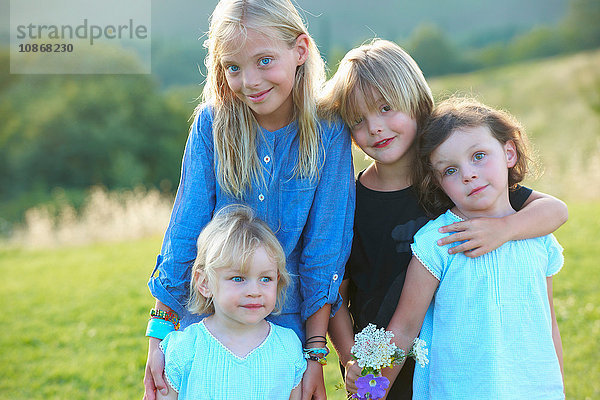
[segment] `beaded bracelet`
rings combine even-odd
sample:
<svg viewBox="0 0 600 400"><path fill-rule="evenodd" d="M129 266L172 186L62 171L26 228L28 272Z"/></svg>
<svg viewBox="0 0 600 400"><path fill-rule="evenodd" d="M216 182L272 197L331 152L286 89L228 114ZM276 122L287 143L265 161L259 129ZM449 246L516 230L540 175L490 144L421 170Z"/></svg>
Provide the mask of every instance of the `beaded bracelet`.
<svg viewBox="0 0 600 400"><path fill-rule="evenodd" d="M151 309L150 314L151 318L155 318L164 320L173 324L175 330L179 330L180 324L178 316L174 313L173 312L156 309Z"/></svg>
<svg viewBox="0 0 600 400"><path fill-rule="evenodd" d="M156 318L150 318L147 326L146 335L148 337L153 337L162 340L167 336L167 334L175 330L172 323L162 319Z"/></svg>
<svg viewBox="0 0 600 400"><path fill-rule="evenodd" d="M327 364L326 357L329 353L329 350L326 346L321 348L304 348L303 351L305 359L309 359L315 361L324 366Z"/></svg>

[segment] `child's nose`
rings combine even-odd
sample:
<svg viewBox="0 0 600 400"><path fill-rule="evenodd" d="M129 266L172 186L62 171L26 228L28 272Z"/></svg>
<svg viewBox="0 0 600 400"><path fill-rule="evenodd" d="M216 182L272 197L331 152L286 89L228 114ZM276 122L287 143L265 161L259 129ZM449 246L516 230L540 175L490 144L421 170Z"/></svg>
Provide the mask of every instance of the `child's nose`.
<svg viewBox="0 0 600 400"><path fill-rule="evenodd" d="M472 180L477 178L477 174L474 168L468 168L467 169L463 169L463 180L465 183L468 182L472 181Z"/></svg>
<svg viewBox="0 0 600 400"><path fill-rule="evenodd" d="M381 133L382 131L382 125L379 120L380 119L374 118L368 120L368 124L369 132L372 135L376 135Z"/></svg>
<svg viewBox="0 0 600 400"><path fill-rule="evenodd" d="M257 87L260 81L259 78L259 72L252 68L248 68L244 70L243 76L244 82L244 86L250 88Z"/></svg>
<svg viewBox="0 0 600 400"><path fill-rule="evenodd" d="M249 281L247 285L247 294L254 297L260 295L260 292L259 283L255 281Z"/></svg>

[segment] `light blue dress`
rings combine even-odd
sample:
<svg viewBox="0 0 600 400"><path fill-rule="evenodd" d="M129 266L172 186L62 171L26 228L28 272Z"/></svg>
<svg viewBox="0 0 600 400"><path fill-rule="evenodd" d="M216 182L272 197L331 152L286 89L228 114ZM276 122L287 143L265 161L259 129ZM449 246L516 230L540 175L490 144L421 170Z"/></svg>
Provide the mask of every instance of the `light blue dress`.
<svg viewBox="0 0 600 400"><path fill-rule="evenodd" d="M302 352L302 345L293 330L270 323L270 331L263 343L242 358L235 355L212 335L203 322L190 325L186 329L169 333L160 345L165 355L165 375L169 383L178 393L178 400L192 399L197 400L233 400L240 399L255 400L274 399L288 400L291 392L300 382L307 365Z"/></svg>
<svg viewBox="0 0 600 400"><path fill-rule="evenodd" d="M489 253L476 258L468 258L462 253L451 255L447 253L448 246L437 246L436 241L447 234L438 233L438 228L461 220L458 216L448 211L419 230L412 246L413 253L440 282L423 324L420 337L428 342L430 363L424 368L416 366L413 384L413 399L564 399L561 371L552 338L552 322L547 292L546 278L557 273L563 265L562 248L552 235L532 239L512 241Z"/></svg>

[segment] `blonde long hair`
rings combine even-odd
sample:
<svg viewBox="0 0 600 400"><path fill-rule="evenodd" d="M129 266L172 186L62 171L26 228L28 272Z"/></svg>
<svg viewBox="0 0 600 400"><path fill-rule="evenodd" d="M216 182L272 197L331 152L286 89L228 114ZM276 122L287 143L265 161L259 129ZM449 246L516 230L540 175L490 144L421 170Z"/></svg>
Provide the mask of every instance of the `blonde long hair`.
<svg viewBox="0 0 600 400"><path fill-rule="evenodd" d="M208 37L204 44L208 51L205 61L207 69L207 76L202 98L203 102L211 104L214 108L213 131L215 147L218 159L217 178L220 186L227 193L237 198L241 198L244 192L251 187L252 181L262 181L262 168L256 149L256 137L259 130L259 126L249 107L239 100L228 86L225 75L225 69L221 62L227 47L234 43L250 29L267 34L271 32L275 33L274 40L281 40L291 47L295 45L297 38L304 33L308 38L308 56L305 62L297 68L292 93L294 108L294 117L298 122L299 155L294 173L313 179L317 176L320 142L317 119L316 102L317 93L321 88L325 77L323 61L314 41L310 36L300 15L290 0L220 0L211 16ZM241 42L238 49L245 44Z"/></svg>
<svg viewBox="0 0 600 400"><path fill-rule="evenodd" d="M374 108L378 106L376 102L378 95L382 97L389 106L396 110L406 113L417 122L418 130L422 127L433 108L434 102L431 91L417 63L398 45L390 41L379 39L375 39L368 43L349 51L341 61L335 74L327 83L323 95L319 101L319 109L327 119L333 119L338 112L345 123L351 127L359 116L357 95L363 96L367 105Z"/></svg>

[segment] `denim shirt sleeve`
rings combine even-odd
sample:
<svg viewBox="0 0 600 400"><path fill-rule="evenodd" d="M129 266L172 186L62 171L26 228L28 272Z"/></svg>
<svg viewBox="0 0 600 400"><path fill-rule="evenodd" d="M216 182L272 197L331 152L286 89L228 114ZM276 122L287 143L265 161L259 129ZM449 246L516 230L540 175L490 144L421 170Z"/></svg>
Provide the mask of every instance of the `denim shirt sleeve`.
<svg viewBox="0 0 600 400"><path fill-rule="evenodd" d="M212 136L212 120L210 108L205 107L196 117L191 127L183 156L181 176L169 224L165 233L160 254L148 285L153 296L173 310L181 317L187 314L187 302L189 295L189 280L191 268L196 255L196 242L201 230L211 220L215 205L215 194L216 186L214 170L214 152Z"/></svg>
<svg viewBox="0 0 600 400"><path fill-rule="evenodd" d="M332 304L331 316L336 312L341 304L341 298L338 291L344 275L345 264L349 256L353 234L353 224L355 204L355 185L351 151L350 133L341 122L328 127L324 122L323 127L329 131L323 133L323 142L325 146L324 163L320 172L319 181L303 233L303 248L300 260L299 271L302 297L301 316L304 321L326 304ZM326 136L330 136L327 143Z"/></svg>

